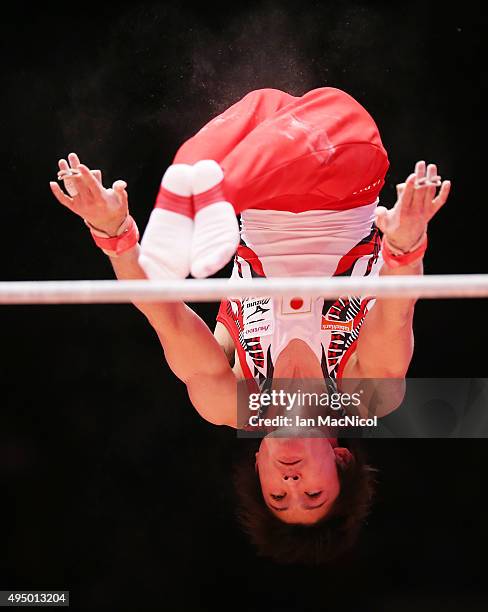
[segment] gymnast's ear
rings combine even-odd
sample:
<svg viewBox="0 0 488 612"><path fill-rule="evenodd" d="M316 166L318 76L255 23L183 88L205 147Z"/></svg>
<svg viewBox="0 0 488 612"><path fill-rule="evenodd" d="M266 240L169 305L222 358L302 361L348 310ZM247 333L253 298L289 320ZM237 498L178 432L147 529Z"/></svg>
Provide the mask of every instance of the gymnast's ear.
<svg viewBox="0 0 488 612"><path fill-rule="evenodd" d="M354 457L350 451L350 450L344 447L336 447L333 449L335 455L337 467L342 470L346 470L352 465L354 461Z"/></svg>

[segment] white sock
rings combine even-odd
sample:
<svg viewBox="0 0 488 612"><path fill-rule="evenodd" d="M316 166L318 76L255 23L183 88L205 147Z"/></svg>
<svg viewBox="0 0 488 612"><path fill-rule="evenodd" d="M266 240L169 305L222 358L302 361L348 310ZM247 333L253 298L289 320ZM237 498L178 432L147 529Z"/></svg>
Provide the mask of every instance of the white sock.
<svg viewBox="0 0 488 612"><path fill-rule="evenodd" d="M144 271L150 279L159 280L170 278L186 278L190 271L190 259L194 222L192 217L178 212L178 202L168 203L168 208L155 207L152 212L141 242L141 251L139 262ZM168 168L163 177L161 185L167 191L176 196L181 196L188 199L186 203L182 200L183 205L181 209L186 213L191 207L193 167L185 164L174 164ZM162 206L166 206L164 193L162 190L157 200L161 199Z"/></svg>
<svg viewBox="0 0 488 612"><path fill-rule="evenodd" d="M194 223L195 221L191 252L191 274L196 278L202 278L212 275L224 266L234 254L239 244L239 227L233 206L218 195L216 201L206 205L198 210L195 214ZM198 196L210 190L223 181L224 175L220 165L213 160L202 160L193 165L193 190L194 202L197 207Z"/></svg>

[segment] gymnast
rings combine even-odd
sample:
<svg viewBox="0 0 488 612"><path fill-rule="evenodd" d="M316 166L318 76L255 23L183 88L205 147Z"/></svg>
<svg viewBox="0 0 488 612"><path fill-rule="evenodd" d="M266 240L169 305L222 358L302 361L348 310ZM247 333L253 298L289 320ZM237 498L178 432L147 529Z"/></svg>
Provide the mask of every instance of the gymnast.
<svg viewBox="0 0 488 612"><path fill-rule="evenodd" d="M96 244L109 256L118 280L202 277L215 273L234 257L233 278L287 276L422 275L428 223L447 200L451 182L441 182L436 165L419 161L404 183L397 185L397 200L391 210L377 204L389 164L375 121L357 101L338 88L317 88L298 98L274 89L252 91L183 144L163 176L157 199L140 246L138 229L128 210L127 184L121 179L105 190L100 170L90 170L74 152L59 162L58 180L63 180L67 195L56 182L49 183L56 199L84 220ZM372 296L340 296L335 300L314 299L297 296L292 299L264 298L226 299L221 302L214 334L196 313L183 303L135 303L158 334L169 367L186 386L191 403L203 418L213 424L241 428L237 413L237 381L246 380L260 391L276 379L321 380L338 388L348 379L389 379L404 380L413 354L413 318L415 298L376 299ZM260 551L279 561L322 562L344 551L354 540L369 507L373 482L372 472L354 445L311 432L309 436L264 436L250 470L237 473L241 520ZM404 387L388 397L377 416L382 417L401 405Z"/></svg>

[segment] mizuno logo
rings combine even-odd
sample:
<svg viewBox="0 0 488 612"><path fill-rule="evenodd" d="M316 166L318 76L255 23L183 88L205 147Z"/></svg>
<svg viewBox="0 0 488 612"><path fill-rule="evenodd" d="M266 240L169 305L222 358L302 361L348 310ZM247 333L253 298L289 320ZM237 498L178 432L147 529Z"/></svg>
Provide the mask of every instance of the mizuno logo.
<svg viewBox="0 0 488 612"><path fill-rule="evenodd" d="M268 312L271 309L269 308L263 308L262 306L258 305L257 304L255 311L247 315L248 317L248 318L253 316L257 314Z"/></svg>
<svg viewBox="0 0 488 612"><path fill-rule="evenodd" d="M334 330L347 332L351 332L353 328L353 321L342 321L332 320L327 318L323 316L322 321L321 330Z"/></svg>

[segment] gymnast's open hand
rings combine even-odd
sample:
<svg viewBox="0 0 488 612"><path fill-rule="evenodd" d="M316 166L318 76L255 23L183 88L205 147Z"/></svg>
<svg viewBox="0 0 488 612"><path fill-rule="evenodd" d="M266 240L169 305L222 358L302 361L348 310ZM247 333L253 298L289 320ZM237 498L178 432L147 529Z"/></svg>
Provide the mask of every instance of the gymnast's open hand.
<svg viewBox="0 0 488 612"><path fill-rule="evenodd" d="M103 188L101 170L91 170L85 165L81 164L79 158L74 152L68 156L69 163L64 159L58 160L59 168L58 179L64 181L68 196L56 182L50 182L50 186L54 195L59 202L87 221L94 228L102 231L114 236L128 215L128 196L126 190L127 184L121 180L115 181L112 188L107 189Z"/></svg>
<svg viewBox="0 0 488 612"><path fill-rule="evenodd" d="M389 210L382 206L378 206L375 211L375 221L377 226L384 234L391 246L403 252L408 252L421 241L425 234L429 220L434 216L447 200L451 185L450 181L441 181L437 173L437 166L433 164L426 165L425 161L418 161L415 167L415 172L408 177L405 183L397 185L397 201L393 208ZM438 186L440 189L438 195L436 195Z"/></svg>

